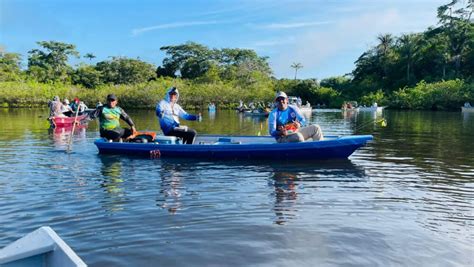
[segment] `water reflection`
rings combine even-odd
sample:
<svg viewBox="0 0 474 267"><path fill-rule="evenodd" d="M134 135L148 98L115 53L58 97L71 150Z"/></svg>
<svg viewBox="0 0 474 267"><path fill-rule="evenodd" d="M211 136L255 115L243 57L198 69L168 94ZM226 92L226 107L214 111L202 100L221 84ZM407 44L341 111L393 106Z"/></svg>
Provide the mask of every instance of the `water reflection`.
<svg viewBox="0 0 474 267"><path fill-rule="evenodd" d="M383 111L389 125L384 128L376 127L374 132L372 115L359 114L354 117L346 116L339 111L316 111L310 119L331 134L374 133L374 141L354 153L348 161L338 162L328 161L303 163L247 161L232 162L224 161L149 159L118 156L98 155L92 140L98 137L96 121L90 121L85 140L81 131L79 142L74 142L74 153L66 154L55 150L55 145L65 146L68 132L46 133L48 125L37 110L18 109L0 113L2 123L0 129L0 233L0 248L8 243L11 236L21 236L28 225L54 224L64 233L70 232L70 238L78 252L92 266L146 266L158 261L164 265L187 265L250 265L255 264L292 266L307 265L390 265L417 266L421 265L468 266L472 263L472 248L474 157L472 142L474 135L474 114L450 112ZM219 111L213 121L205 114L203 122L185 122L200 133L231 134L254 134L259 131L261 121L266 134L266 119L240 116L233 111ZM133 117L140 129L160 130L153 111L135 111ZM370 124L361 131L354 130L366 123Z"/></svg>
<svg viewBox="0 0 474 267"><path fill-rule="evenodd" d="M73 128L71 125L71 127L67 127L49 128L48 131L49 135L52 137L55 149L62 150L66 149L70 141L71 136L72 133L74 137L74 140L71 140L73 142L79 140L86 140L86 131L87 125L80 125L76 127L75 126L74 133L72 132Z"/></svg>
<svg viewBox="0 0 474 267"><path fill-rule="evenodd" d="M297 211L296 207L297 197L297 187L296 183L297 177L297 172L274 171L272 178L273 184L275 191L274 193L275 197L274 210L276 217L274 222L279 225L283 225L289 220L293 219L296 215Z"/></svg>
<svg viewBox="0 0 474 267"><path fill-rule="evenodd" d="M326 182L339 184L354 182L358 183L367 181L367 176L364 169L359 167L348 160L337 160L332 162L320 161L304 164L296 162L288 162L280 164L270 163L268 167L271 171L269 179L269 185L274 188L271 194L274 198L273 209L275 216L274 223L280 225L285 225L290 221L298 217L298 207L305 204L299 203L300 199L309 196L314 197L318 188L326 186ZM324 201L313 204L320 205L325 205ZM260 161L259 164L264 164Z"/></svg>
<svg viewBox="0 0 474 267"><path fill-rule="evenodd" d="M214 121L216 117L216 112L215 110L213 111L208 111L208 119L212 121Z"/></svg>
<svg viewBox="0 0 474 267"><path fill-rule="evenodd" d="M161 167L160 174L161 179L160 186L159 195L156 200L158 206L162 208L167 210L171 214L175 214L182 206L182 199L181 201L182 193L182 176L180 173L180 169L179 165L163 162Z"/></svg>
<svg viewBox="0 0 474 267"><path fill-rule="evenodd" d="M102 164L100 167L101 177L101 181L100 185L104 190L106 194L103 204L106 209L112 212L123 210L123 204L125 201L125 195L123 187L122 170L122 161L119 156L101 155L99 157Z"/></svg>
<svg viewBox="0 0 474 267"><path fill-rule="evenodd" d="M463 127L468 129L472 129L474 126L474 112L462 112L463 120Z"/></svg>

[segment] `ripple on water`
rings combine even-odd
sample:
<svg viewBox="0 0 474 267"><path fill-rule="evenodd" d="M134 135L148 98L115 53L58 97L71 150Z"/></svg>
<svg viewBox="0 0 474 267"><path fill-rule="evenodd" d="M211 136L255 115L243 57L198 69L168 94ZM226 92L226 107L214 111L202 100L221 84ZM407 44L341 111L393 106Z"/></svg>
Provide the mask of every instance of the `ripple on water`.
<svg viewBox="0 0 474 267"><path fill-rule="evenodd" d="M441 139L436 125L444 125L454 119L444 120L442 116L437 123L415 125L401 113L388 114L389 126L383 129L374 124L364 115L325 112L314 114L311 120L321 125L326 134L374 133L374 141L354 153L347 161L333 161L299 162L171 160L98 155L93 141L97 136L95 123L83 134L74 135L72 152L66 154L68 136L49 134L43 129L8 131L0 130L2 134L24 136L19 142L0 137L0 247L42 225L51 225L90 266L149 266L153 265L178 266L235 266L258 265L296 266L385 265L418 266L472 266L473 217L472 208L473 199L474 154L463 147L471 140L451 126L452 143ZM216 126L225 123L225 128L238 127L238 123L252 126L250 130L240 129L245 135L258 126L224 112L223 121L216 120ZM138 124L146 111L132 115Z"/></svg>

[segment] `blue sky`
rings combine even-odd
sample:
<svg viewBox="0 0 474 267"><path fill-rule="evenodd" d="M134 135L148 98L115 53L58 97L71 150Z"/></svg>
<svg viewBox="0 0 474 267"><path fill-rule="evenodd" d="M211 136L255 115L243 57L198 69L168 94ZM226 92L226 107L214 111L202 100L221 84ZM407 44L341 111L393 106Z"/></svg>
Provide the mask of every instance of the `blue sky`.
<svg viewBox="0 0 474 267"><path fill-rule="evenodd" d="M71 0L0 0L0 45L8 52L21 53L26 61L28 51L37 47L36 42L52 40L75 44L80 54L92 53L97 56L95 62L105 60L110 56L124 56L141 59L159 66L165 55L159 50L160 46L181 44L187 41L194 41L212 48L247 48L256 50L259 55L268 57L275 76L279 78L292 78L295 70L289 67L294 62L300 62L304 66L298 73L299 78L326 78L351 72L355 61L361 54L376 43L376 36L384 32L398 35L402 33L419 32L437 24L436 8L449 0L311 0L213 0L195 1L187 0L163 1L159 0L137 1L105 0L101 1ZM72 60L72 65L86 60Z"/></svg>

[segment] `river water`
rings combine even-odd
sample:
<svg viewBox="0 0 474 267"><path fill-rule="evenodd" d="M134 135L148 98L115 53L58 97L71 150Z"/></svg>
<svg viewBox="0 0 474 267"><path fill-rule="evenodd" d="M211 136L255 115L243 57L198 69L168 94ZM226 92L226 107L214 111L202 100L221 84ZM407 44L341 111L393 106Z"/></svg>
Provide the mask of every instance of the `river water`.
<svg viewBox="0 0 474 267"><path fill-rule="evenodd" d="M50 225L77 253L89 266L473 266L474 220L474 115L457 112L414 112L386 111L382 114L364 113L345 113L335 110L323 110L313 113L310 120L321 125L325 135L374 134L374 141L357 151L347 160L306 162L222 161L136 158L123 156L99 155L93 141L98 137L96 121L92 121L87 128L77 130L73 136L72 153L65 153L70 132L48 130L45 110L0 109L0 248L43 225ZM213 114L204 113L204 121L185 123L200 133L225 134L267 134L265 119L240 116L232 111L218 111ZM153 111L129 111L139 130L159 130ZM383 117L388 121L387 127L382 127L372 120Z"/></svg>

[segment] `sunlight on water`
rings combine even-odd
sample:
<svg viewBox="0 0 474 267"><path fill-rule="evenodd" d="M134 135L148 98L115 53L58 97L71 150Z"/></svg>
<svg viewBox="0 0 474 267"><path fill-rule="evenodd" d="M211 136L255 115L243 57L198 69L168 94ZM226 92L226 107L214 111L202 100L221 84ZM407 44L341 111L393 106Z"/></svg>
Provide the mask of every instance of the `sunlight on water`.
<svg viewBox="0 0 474 267"><path fill-rule="evenodd" d="M45 110L3 110L0 114L2 125L0 129L0 248L42 225L49 225L91 266L236 266L257 265L280 266L338 266L342 265L373 266L468 266L473 264L474 151L471 144L474 139L474 118L459 113L407 112L386 111L382 114L341 112L336 110L314 112L308 121L321 125L325 135L374 134L374 141L357 151L347 160L304 162L238 161L221 161L170 159L153 159L98 154L93 142L98 136L96 122L90 122L88 127L76 130L73 136L72 153L66 153L71 132L63 129L49 130L44 122ZM186 122L200 133L254 135L267 133L266 119L243 116L232 111L218 111L214 114L205 113L203 122ZM129 111L140 130L160 131L152 111ZM388 126L383 128L373 120L387 118Z"/></svg>

